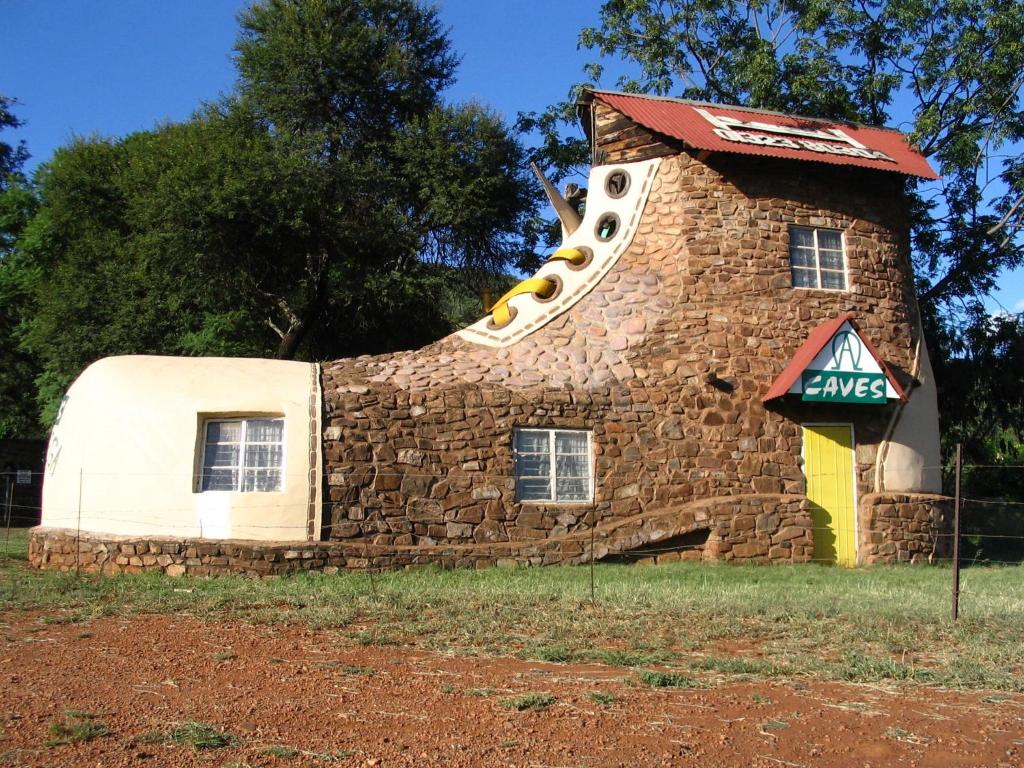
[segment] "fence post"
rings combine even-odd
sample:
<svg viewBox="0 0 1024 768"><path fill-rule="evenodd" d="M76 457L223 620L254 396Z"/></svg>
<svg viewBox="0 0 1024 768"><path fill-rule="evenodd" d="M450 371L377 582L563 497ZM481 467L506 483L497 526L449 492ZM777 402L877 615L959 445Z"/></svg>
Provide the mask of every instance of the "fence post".
<svg viewBox="0 0 1024 768"><path fill-rule="evenodd" d="M594 568L595 564L595 538L596 516L596 508L592 512L592 517L590 529L590 560L589 567L590 575L590 588L592 605L596 605L595 580Z"/></svg>
<svg viewBox="0 0 1024 768"><path fill-rule="evenodd" d="M958 618L959 608L960 578L960 528L961 506L961 480L962 458L961 444L957 443L956 450L955 485L953 539L953 572L952 595L952 621L956 622Z"/></svg>
<svg viewBox="0 0 1024 768"><path fill-rule="evenodd" d="M9 553L9 544L12 516L13 492L14 480L10 475L5 473L4 475L5 485L6 504L5 527L6 531L4 549L4 558L8 557Z"/></svg>

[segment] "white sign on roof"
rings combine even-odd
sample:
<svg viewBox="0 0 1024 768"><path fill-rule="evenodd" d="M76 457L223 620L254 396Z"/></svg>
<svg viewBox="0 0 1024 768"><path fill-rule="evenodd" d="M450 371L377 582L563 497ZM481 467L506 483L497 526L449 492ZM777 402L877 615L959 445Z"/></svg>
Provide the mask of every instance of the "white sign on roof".
<svg viewBox="0 0 1024 768"><path fill-rule="evenodd" d="M840 129L834 127L816 130L759 121L745 121L730 116L713 114L702 108L695 108L696 112L714 126L713 132L724 140L756 145L859 157L896 162L894 158L881 151L870 149ZM786 136L800 137L791 139Z"/></svg>

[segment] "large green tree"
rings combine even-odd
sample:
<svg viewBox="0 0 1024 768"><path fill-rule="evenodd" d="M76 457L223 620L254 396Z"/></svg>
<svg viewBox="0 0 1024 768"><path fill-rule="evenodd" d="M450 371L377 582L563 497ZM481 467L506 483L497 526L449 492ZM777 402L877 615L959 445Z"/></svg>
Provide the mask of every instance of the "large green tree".
<svg viewBox="0 0 1024 768"><path fill-rule="evenodd" d="M65 387L85 365L101 356L122 353L259 355L311 359L384 351L428 342L452 329L445 308L460 306L469 285L533 255L538 197L527 171L525 153L514 133L484 106L442 102L441 93L454 77L456 60L434 10L409 0L264 0L241 12L236 55L239 78L235 91L187 121L117 139L77 139L43 165L35 180L40 209L18 240L15 257L34 310L20 325L21 344L43 361L38 383L45 421Z"/></svg>
<svg viewBox="0 0 1024 768"><path fill-rule="evenodd" d="M35 436L41 431L33 403L34 379L40 373L36 357L20 347L18 334L21 323L29 311L23 284L24 275L15 266L12 256L15 245L36 209L36 199L22 170L29 155L24 142L9 143L0 139L0 362L0 438L11 436ZM0 131L19 127L23 124L14 114L15 99L0 95Z"/></svg>
<svg viewBox="0 0 1024 768"><path fill-rule="evenodd" d="M750 106L800 114L900 126L942 174L941 183L907 182L913 205L913 253L926 329L941 381L947 437L963 436L963 388L966 383L977 398L1010 395L1012 403L992 399L980 429L1023 429L1024 368L1014 369L1015 385L992 381L991 357L1008 360L1007 334L1020 333L1019 324L993 325L983 303L1002 273L1023 264L1024 185L1024 113L1020 97L1024 79L1024 5L1015 0L658 0L608 0L600 7L600 24L581 30L579 43L601 58L585 70L593 82L612 70L623 74L614 83L623 90ZM541 130L541 157L565 171L586 157L582 139L564 137L564 124L575 118L571 100L523 118L524 126ZM947 364L952 359L966 360L966 365Z"/></svg>

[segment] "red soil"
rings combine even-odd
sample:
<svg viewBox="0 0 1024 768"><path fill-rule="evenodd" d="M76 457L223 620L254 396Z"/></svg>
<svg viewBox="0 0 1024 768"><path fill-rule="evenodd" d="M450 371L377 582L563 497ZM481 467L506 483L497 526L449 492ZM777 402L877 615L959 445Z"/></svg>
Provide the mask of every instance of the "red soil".
<svg viewBox="0 0 1024 768"><path fill-rule="evenodd" d="M1024 696L920 688L773 681L715 684L705 689L655 689L637 683L631 671L606 666L533 663L501 658L450 657L399 647L351 647L343 634L296 627L213 623L186 617L105 618L84 624L46 626L35 614L9 613L0 620L0 764L31 766L222 766L237 763L255 766L684 766L929 766L1018 766L1024 764ZM136 737L188 720L220 726L240 738L240 746L197 752L186 746L138 743ZM110 728L110 734L82 744L47 747L50 723L64 721L68 709L90 712ZM517 712L502 707L502 702L530 692L547 692L556 698L548 709ZM269 744L306 751L289 758L260 754ZM587 696L593 691L614 694L616 702L603 706ZM335 763L308 753L352 751Z"/></svg>

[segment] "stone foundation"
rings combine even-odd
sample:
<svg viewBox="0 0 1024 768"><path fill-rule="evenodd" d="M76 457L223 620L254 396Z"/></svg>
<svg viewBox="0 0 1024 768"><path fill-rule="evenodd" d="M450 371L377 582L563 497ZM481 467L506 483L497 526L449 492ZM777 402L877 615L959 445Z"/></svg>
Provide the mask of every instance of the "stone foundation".
<svg viewBox="0 0 1024 768"><path fill-rule="evenodd" d="M405 546L331 541L273 543L233 540L225 541L171 538L139 538L75 532L71 529L38 527L31 532L29 559L33 566L44 569L110 574L162 571L170 575L210 576L237 573L260 577L307 571L335 573L341 570L394 569L434 564L444 567L484 567L511 565L577 564L589 561L592 543L595 560L633 551L655 550L646 560L706 559L764 563L809 562L813 553L813 540L806 499L800 496L772 495L749 495L691 502L670 513L638 515L600 526L592 533L588 530L543 539L468 545ZM659 542L675 539L693 531L707 531L707 541L699 547L658 547Z"/></svg>
<svg viewBox="0 0 1024 768"><path fill-rule="evenodd" d="M900 562L920 563L950 557L952 553L952 522L953 498L929 494L898 493L879 493L866 495L861 501L861 515L860 562L866 564L888 564Z"/></svg>
<svg viewBox="0 0 1024 768"><path fill-rule="evenodd" d="M389 570L428 565L473 568L586 563L592 556L598 561L653 563L693 560L791 564L809 562L813 559L812 523L807 499L801 496L753 494L689 502L673 512L639 515L598 525L592 536L589 528L542 539L459 545L410 546L331 541L259 542L255 541L128 537L76 532L71 529L37 527L31 533L29 556L30 564L42 569L111 574L162 571L171 576L241 574L258 577L282 575L304 571ZM860 501L861 535L859 561L863 564L920 563L950 557L952 498L927 494L869 494Z"/></svg>

